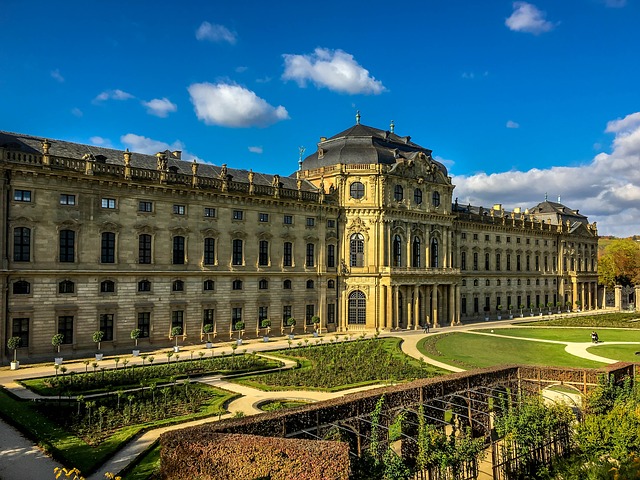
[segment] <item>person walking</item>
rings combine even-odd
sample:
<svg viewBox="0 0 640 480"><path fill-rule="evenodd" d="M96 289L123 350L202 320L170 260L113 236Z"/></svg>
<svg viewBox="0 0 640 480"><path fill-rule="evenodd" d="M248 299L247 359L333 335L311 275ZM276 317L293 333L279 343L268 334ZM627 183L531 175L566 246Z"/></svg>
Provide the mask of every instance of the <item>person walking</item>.
<svg viewBox="0 0 640 480"><path fill-rule="evenodd" d="M429 333L430 326L428 322L425 322L424 327L424 333L427 334Z"/></svg>

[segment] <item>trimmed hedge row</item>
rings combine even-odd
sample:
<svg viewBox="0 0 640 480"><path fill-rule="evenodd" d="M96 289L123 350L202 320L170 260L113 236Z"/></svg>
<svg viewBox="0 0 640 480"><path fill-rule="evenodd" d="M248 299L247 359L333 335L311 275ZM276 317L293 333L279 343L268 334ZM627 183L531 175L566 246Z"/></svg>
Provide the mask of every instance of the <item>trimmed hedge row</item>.
<svg viewBox="0 0 640 480"><path fill-rule="evenodd" d="M202 430L195 432L188 430L179 430L165 433L160 437L161 449L161 478L175 480L231 480L268 478L272 480L348 480L350 468L349 448L348 444L339 442L276 438L237 434L223 434Z"/></svg>

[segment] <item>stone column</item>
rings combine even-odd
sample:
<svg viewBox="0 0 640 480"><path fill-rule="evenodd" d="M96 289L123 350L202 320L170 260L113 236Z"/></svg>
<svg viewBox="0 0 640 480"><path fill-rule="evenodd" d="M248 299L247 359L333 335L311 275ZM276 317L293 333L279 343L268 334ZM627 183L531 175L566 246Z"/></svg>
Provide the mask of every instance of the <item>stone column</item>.
<svg viewBox="0 0 640 480"><path fill-rule="evenodd" d="M433 327L439 327L438 308L438 285L434 283L433 287L432 304L433 311L432 309L432 317Z"/></svg>
<svg viewBox="0 0 640 480"><path fill-rule="evenodd" d="M392 328L398 329L400 324L400 314L399 291L399 286L393 286L394 292L394 317L392 320Z"/></svg>
<svg viewBox="0 0 640 480"><path fill-rule="evenodd" d="M450 325L453 326L456 324L456 307L454 285L450 285L448 286L449 292L449 317Z"/></svg>
<svg viewBox="0 0 640 480"><path fill-rule="evenodd" d="M577 282L574 277L574 279L572 279L572 290L571 305L571 309L575 308L575 302L579 300L578 295L578 286Z"/></svg>
<svg viewBox="0 0 640 480"><path fill-rule="evenodd" d="M622 310L622 286L620 285L615 285L615 303L614 305L615 309L619 311Z"/></svg>
<svg viewBox="0 0 640 480"><path fill-rule="evenodd" d="M420 309L419 298L419 289L418 285L414 285L414 319L413 317L414 324L414 329L419 330L421 321L419 307Z"/></svg>
<svg viewBox="0 0 640 480"><path fill-rule="evenodd" d="M634 294L635 306L636 312L640 311L640 285L636 285L634 288Z"/></svg>
<svg viewBox="0 0 640 480"><path fill-rule="evenodd" d="M456 324L459 325L461 324L461 298L460 287L459 285L455 285L455 290L456 312Z"/></svg>
<svg viewBox="0 0 640 480"><path fill-rule="evenodd" d="M412 326L413 321L412 316L413 318L412 303L412 298L410 286L406 286L405 291L405 301L406 309L407 325L407 329L412 329L413 325Z"/></svg>

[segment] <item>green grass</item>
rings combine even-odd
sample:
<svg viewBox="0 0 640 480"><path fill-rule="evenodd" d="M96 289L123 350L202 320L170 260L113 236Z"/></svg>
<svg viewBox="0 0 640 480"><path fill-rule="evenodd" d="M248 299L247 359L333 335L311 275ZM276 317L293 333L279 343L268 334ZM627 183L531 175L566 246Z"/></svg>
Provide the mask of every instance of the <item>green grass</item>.
<svg viewBox="0 0 640 480"><path fill-rule="evenodd" d="M123 480L147 480L153 475L158 473L160 468L160 453L161 449L160 444L156 442L141 456L133 463L128 466L121 474Z"/></svg>
<svg viewBox="0 0 640 480"><path fill-rule="evenodd" d="M519 364L595 368L603 366L603 364L584 359L567 354L562 345L541 343L522 340L477 335L461 332L447 334L428 337L418 343L418 348L424 355L458 367L467 369L505 364Z"/></svg>
<svg viewBox="0 0 640 480"><path fill-rule="evenodd" d="M0 415L9 423L13 425L30 438L38 442L38 445L66 466L78 468L84 475L91 473L97 467L102 464L136 435L142 431L164 426L180 423L190 420L217 415L224 411L224 406L238 395L233 393L212 387L205 387L214 390L217 396L209 402L204 410L195 414L177 417L125 427L115 432L97 446L90 446L82 439L68 432L59 425L40 414L32 408L30 402L19 400L5 390L0 388Z"/></svg>
<svg viewBox="0 0 640 480"><path fill-rule="evenodd" d="M507 328L479 329L478 332L491 333L498 335L521 337L569 342L591 342L591 329L587 328L550 328L538 327L536 328ZM596 330L601 341L635 341L640 342L640 330L616 329Z"/></svg>
<svg viewBox="0 0 640 480"><path fill-rule="evenodd" d="M281 390L304 390L337 391L367 385L402 381L433 376L444 372L404 354L400 348L401 338L385 338L355 341L350 343L340 342L276 351L275 355L299 362L300 368L281 372L241 378L234 381L256 388L268 391Z"/></svg>
<svg viewBox="0 0 640 480"><path fill-rule="evenodd" d="M587 315L582 315L571 317L524 323L518 325L553 326L578 327L585 327L596 328L603 327L626 328L640 328L640 314L636 313L607 313L609 314Z"/></svg>
<svg viewBox="0 0 640 480"><path fill-rule="evenodd" d="M640 352L640 344L638 345L603 345L590 347L586 350L590 353L619 361L636 363L640 362L640 355L636 355L636 352Z"/></svg>
<svg viewBox="0 0 640 480"><path fill-rule="evenodd" d="M258 409L269 412L272 411L277 411L286 409L293 408L305 405L309 405L309 402L297 400L279 399L281 400L271 400L258 405Z"/></svg>

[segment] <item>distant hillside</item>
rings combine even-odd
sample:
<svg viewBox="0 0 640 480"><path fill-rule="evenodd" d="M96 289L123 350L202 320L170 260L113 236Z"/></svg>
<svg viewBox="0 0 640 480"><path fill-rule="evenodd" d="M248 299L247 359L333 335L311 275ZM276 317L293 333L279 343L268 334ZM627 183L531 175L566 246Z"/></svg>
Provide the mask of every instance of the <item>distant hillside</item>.
<svg viewBox="0 0 640 480"><path fill-rule="evenodd" d="M600 236L598 240L598 257L600 257L607 246L614 240L620 239L618 237L610 236ZM630 237L624 237L631 239L635 241L640 241L640 235L634 235Z"/></svg>

